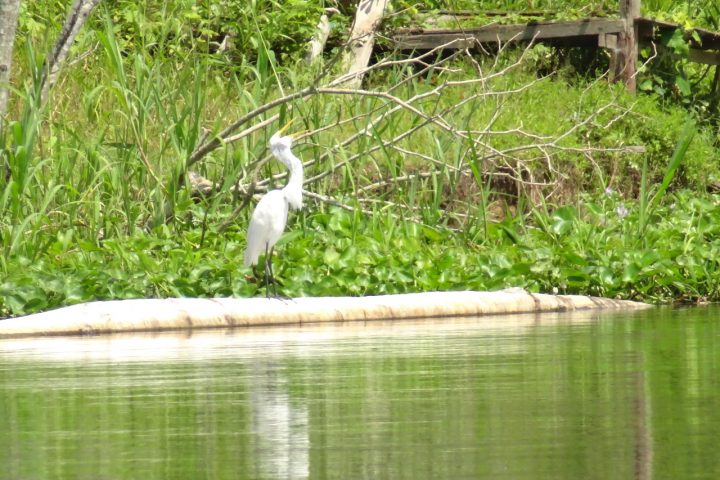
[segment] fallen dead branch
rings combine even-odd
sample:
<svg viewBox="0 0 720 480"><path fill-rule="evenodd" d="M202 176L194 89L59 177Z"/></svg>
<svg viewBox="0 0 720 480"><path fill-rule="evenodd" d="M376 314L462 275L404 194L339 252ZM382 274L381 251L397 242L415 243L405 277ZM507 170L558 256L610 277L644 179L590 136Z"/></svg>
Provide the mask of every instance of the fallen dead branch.
<svg viewBox="0 0 720 480"><path fill-rule="evenodd" d="M365 68L361 74L389 71L403 71L403 75L394 76L394 82L381 88L352 89L342 86L358 74L346 74L327 80L321 75L314 84L279 97L247 113L208 139L189 155L185 166L189 169L217 149L254 136L279 123L281 106L292 116L302 115L300 106L322 96L347 98L333 123L314 126L308 117L304 121L310 129L299 138L298 151L309 174L304 183L306 195L314 201L364 213L363 204L381 204L392 210L405 209L403 218L416 213L395 193L410 185L420 185L422 191L431 190L431 181L446 185L477 182L472 173L478 169L485 181L513 185L514 193L529 192L535 201L546 201L563 191L562 183L571 181L560 164L562 158L581 158L597 165L595 155L634 154L643 152L643 146L612 145L608 147L582 143L584 130L608 128L631 113L633 109L622 107L613 99L569 123L566 129L552 135L530 131L520 117L512 126L497 127L498 122L505 114L506 103L516 95L524 95L551 79L547 77L534 78L521 85L508 86L502 81L507 74L524 66L531 44L512 62L505 64L496 59L488 65L477 62L470 50L453 50L449 55L441 56L442 46L412 58L387 58ZM285 178L285 172L265 178L257 178L260 167L271 158L266 156L248 165L231 190L242 202L219 228L225 229L249 202L252 196L261 194ZM431 138L458 149L461 154L453 161L415 147L416 138ZM352 204L333 199L332 189L338 178L352 175L356 200ZM203 195L219 192L220 184L207 181L192 187L194 191L203 190ZM475 75L459 79L457 63L463 61L472 66ZM396 168L381 166L382 159L397 158L392 163ZM455 102L440 102L441 97L450 95L459 99ZM312 158L303 154L309 147L318 152ZM473 111L485 111L485 116L472 116ZM498 44L499 56L508 44ZM416 88L423 80L427 88ZM383 192L383 198L375 198L378 192Z"/></svg>

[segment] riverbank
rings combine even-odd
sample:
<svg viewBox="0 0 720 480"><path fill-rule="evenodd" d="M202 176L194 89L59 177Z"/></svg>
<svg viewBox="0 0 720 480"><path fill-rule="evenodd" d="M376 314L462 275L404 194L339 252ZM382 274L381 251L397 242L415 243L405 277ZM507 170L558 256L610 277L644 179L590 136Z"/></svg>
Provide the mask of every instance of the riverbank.
<svg viewBox="0 0 720 480"><path fill-rule="evenodd" d="M0 317L18 316L94 300L182 297L200 298L265 296L263 281L241 263L249 214L260 195L285 183L284 171L268 158L267 139L289 116L309 131L293 149L305 163L305 210L292 214L274 261L281 294L293 297L358 296L465 289L494 290L515 286L537 293L580 294L658 303L720 301L720 198L716 195L720 171L717 129L702 109L691 111L656 94L632 96L604 80L602 57L587 72L556 64L548 49L502 50L496 58L464 52L426 57L424 66L400 56L378 58L361 91L307 95L259 114L237 138L188 166L191 152L231 123L273 101L316 84L330 84L336 72L327 64L310 67L298 61L301 53L258 51L258 58L237 58L226 52L202 50L199 38L168 36L160 49L147 50L152 41L138 29L133 36L122 35L133 24L126 19L105 17L77 41L89 54L67 69L45 108L33 103L34 56L19 51L16 66L27 96L14 96L2 142L6 162L0 184ZM187 183L190 168L216 183L213 195L197 195Z"/></svg>

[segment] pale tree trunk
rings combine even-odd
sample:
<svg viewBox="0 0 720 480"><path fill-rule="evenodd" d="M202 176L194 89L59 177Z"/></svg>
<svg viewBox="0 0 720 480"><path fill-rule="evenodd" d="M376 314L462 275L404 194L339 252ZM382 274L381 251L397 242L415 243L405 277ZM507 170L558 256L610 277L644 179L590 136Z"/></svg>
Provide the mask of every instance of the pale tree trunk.
<svg viewBox="0 0 720 480"><path fill-rule="evenodd" d="M8 91L7 86L10 78L13 48L19 10L20 0L0 0L0 126L2 125L4 116L7 108L8 96Z"/></svg>
<svg viewBox="0 0 720 480"><path fill-rule="evenodd" d="M356 74L347 84L352 88L360 88L365 70L367 67L371 56L375 41L375 31L379 26L382 19L387 4L389 4L390 0L360 0L358 6L354 23L350 36L349 45L349 50L344 60L344 70L351 74Z"/></svg>
<svg viewBox="0 0 720 480"><path fill-rule="evenodd" d="M331 28L329 16L335 13L340 13L336 8L327 8L325 12L321 16L318 24L316 33L311 40L309 44L308 52L306 53L305 60L308 64L311 64L321 57L330 34Z"/></svg>

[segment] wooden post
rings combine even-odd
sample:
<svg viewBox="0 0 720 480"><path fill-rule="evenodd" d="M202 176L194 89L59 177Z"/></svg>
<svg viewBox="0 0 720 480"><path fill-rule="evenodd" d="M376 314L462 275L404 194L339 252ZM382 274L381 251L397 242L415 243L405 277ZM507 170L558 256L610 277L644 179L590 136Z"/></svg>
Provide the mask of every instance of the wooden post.
<svg viewBox="0 0 720 480"><path fill-rule="evenodd" d="M635 94L636 88L636 69L638 53L638 27L635 21L640 15L640 0L620 0L619 7L620 18L625 21L625 27L624 32L620 33L617 43L617 49L613 52L616 57L611 63L614 71L613 74L614 79L623 81L630 92Z"/></svg>
<svg viewBox="0 0 720 480"><path fill-rule="evenodd" d="M616 32L611 34L600 34L598 37L598 46L601 48L605 48L609 50L610 54L608 73L609 77L609 82L614 83L618 81L618 73L620 69L618 66L620 58L618 44L620 35Z"/></svg>
<svg viewBox="0 0 720 480"><path fill-rule="evenodd" d="M708 110L712 114L716 113L718 105L720 102L720 64L715 65L715 71L711 89L711 99Z"/></svg>

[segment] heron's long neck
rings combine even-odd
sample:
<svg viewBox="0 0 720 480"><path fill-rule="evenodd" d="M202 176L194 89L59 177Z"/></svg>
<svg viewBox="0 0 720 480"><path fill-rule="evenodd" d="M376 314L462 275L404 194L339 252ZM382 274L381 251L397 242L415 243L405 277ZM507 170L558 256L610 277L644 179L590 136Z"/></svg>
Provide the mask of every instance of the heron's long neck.
<svg viewBox="0 0 720 480"><path fill-rule="evenodd" d="M289 170L289 179L287 185L282 189L289 204L289 205L295 209L302 209L302 203L303 169L302 161L291 152L288 150L280 153Z"/></svg>

